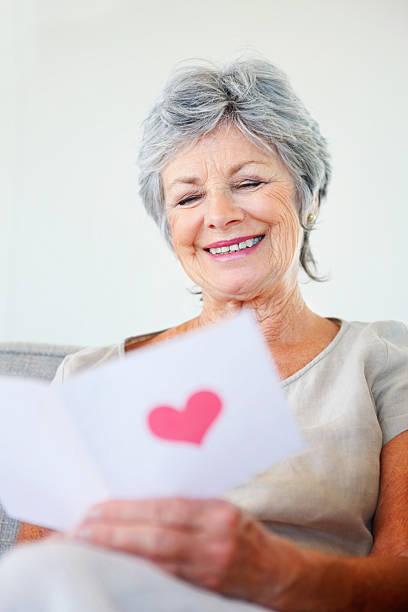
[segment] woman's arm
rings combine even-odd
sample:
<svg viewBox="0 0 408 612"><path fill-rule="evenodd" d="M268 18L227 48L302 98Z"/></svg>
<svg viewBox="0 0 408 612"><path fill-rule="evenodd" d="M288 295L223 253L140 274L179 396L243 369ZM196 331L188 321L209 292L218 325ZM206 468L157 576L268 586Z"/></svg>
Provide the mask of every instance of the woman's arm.
<svg viewBox="0 0 408 612"><path fill-rule="evenodd" d="M398 611L405 612L408 608L408 558L396 556L376 555L358 558L352 557L346 558L309 552L304 555L303 562L298 563L299 571L292 575L292 583L286 591L282 593L271 602L266 595L256 601L262 605L284 612L315 612L340 611L385 612ZM295 566L294 560L289 559L289 567Z"/></svg>
<svg viewBox="0 0 408 612"><path fill-rule="evenodd" d="M282 595L278 610L312 610L316 612L323 610L366 610L387 611L408 610L408 431L399 435L384 446L381 456L381 469L380 492L374 524L374 545L369 557L348 558L336 557L314 553L305 553L304 565L300 564L300 572L291 589Z"/></svg>
<svg viewBox="0 0 408 612"><path fill-rule="evenodd" d="M408 430L397 436L384 446L381 455L380 491L374 523L374 544L371 554L376 556L384 554L388 555L392 554L399 555L404 553L408 554Z"/></svg>

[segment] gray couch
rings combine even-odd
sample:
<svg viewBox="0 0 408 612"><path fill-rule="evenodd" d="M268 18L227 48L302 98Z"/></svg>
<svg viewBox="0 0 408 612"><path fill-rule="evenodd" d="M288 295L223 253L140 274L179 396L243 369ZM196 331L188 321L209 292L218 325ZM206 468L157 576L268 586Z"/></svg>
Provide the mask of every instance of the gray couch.
<svg viewBox="0 0 408 612"><path fill-rule="evenodd" d="M51 380L54 376L56 369L64 357L68 354L80 350L81 347L71 346L60 346L45 344L7 343L0 343L0 375L13 376L19 376ZM0 505L0 555L10 548L15 544L19 526L19 522L7 516Z"/></svg>

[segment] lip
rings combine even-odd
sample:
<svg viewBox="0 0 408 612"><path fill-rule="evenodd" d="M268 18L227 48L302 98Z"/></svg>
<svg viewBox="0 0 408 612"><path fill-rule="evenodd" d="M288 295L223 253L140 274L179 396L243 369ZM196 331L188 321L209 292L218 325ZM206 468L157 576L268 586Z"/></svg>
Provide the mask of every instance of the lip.
<svg viewBox="0 0 408 612"><path fill-rule="evenodd" d="M219 248L225 246L229 246L233 244L243 242L250 239L255 238L259 236L264 236L264 234L255 234L251 235L238 237L228 240L220 241L212 243L203 247L203 249L207 250L211 248Z"/></svg>

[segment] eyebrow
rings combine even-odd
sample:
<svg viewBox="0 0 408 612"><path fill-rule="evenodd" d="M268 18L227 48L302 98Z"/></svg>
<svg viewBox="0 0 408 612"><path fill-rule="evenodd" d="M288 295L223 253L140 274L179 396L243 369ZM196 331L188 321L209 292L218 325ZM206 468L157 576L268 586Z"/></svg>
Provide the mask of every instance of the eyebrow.
<svg viewBox="0 0 408 612"><path fill-rule="evenodd" d="M169 188L173 187L174 185L179 183L186 184L196 184L200 182L199 177L189 176L182 176L184 177L179 177L175 179L170 183ZM236 173L244 167L251 164L264 165L268 164L259 160L249 160L251 161L240 162L232 167L230 173L231 176Z"/></svg>

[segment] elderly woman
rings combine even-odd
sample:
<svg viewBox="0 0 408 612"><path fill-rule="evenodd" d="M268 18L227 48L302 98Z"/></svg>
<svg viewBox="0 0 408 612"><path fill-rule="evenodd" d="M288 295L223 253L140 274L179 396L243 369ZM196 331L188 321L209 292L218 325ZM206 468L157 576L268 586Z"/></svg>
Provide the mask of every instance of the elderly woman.
<svg viewBox="0 0 408 612"><path fill-rule="evenodd" d="M55 536L41 543L17 547L0 566L0 590L10 602L8 610L24 610L25 596L10 586L19 576L35 581L38 605L47 610L82 610L223 611L272 609L285 611L354 610L408 610L408 519L408 328L400 321L359 322L318 315L304 302L298 282L300 268L318 282L309 242L331 174L325 138L280 71L267 61L237 61L222 69L205 65L182 68L173 74L145 122L140 157L140 193L148 213L154 218L189 277L202 289L202 310L199 316L169 330L127 340L111 347L84 350L65 358L55 378L61 382L84 367L94 367L111 358L125 358L125 352L204 326L242 308L253 309L275 362L288 402L308 443L305 451L270 468L218 500L166 499L111 500L95 507L73 533ZM38 609L30 598L30 611Z"/></svg>

